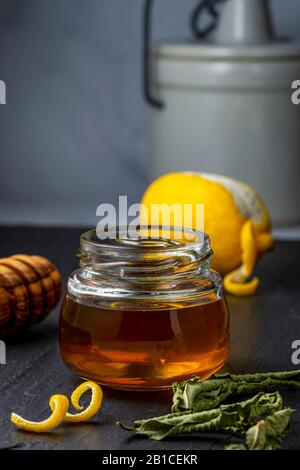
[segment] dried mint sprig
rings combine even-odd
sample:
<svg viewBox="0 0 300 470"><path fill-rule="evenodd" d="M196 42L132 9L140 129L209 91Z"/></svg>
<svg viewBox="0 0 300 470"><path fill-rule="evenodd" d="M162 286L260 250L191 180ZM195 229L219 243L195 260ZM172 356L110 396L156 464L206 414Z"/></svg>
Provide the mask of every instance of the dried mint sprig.
<svg viewBox="0 0 300 470"><path fill-rule="evenodd" d="M173 403L172 412L192 410L191 411L198 412L212 409L217 407L227 399L233 399L243 395L257 393L261 391L265 392L269 392L277 390L281 388L295 388L300 387L300 370L297 371L285 372L263 373L241 375L225 374L217 374L207 380L201 380L198 376L181 383L175 383L173 386Z"/></svg>
<svg viewBox="0 0 300 470"><path fill-rule="evenodd" d="M290 416L295 410L287 408L280 410L262 420L258 421L254 426L250 427L246 433L245 444L230 444L225 447L226 450L276 450L281 448L282 441L288 432L290 425Z"/></svg>
<svg viewBox="0 0 300 470"><path fill-rule="evenodd" d="M119 423L118 424L127 430L133 431L141 435L145 435L152 439L159 440L184 434L189 433L213 431L219 431L242 434L245 434L248 428L254 425L258 419L267 414L276 412L283 409L283 402L282 398L278 392L265 394L261 392L253 397L237 403L232 404L222 405L214 409L198 412L189 411L173 413L162 416L144 420L135 421L134 427L127 427Z"/></svg>

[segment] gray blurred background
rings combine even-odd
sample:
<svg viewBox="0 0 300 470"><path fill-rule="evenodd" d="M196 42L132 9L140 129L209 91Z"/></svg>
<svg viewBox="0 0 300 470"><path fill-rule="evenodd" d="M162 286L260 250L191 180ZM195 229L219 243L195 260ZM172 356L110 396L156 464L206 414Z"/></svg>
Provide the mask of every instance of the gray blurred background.
<svg viewBox="0 0 300 470"><path fill-rule="evenodd" d="M0 224L21 224L93 226L96 220L95 211L100 203L117 202L118 195L127 194L131 202L138 202L148 182L149 159L147 125L147 109L142 94L141 54L142 50L142 0L0 0L0 78L7 83L7 105L0 105ZM154 35L156 39L187 37L189 13L197 2L193 0L156 0ZM274 21L278 34L300 37L300 0L273 0Z"/></svg>

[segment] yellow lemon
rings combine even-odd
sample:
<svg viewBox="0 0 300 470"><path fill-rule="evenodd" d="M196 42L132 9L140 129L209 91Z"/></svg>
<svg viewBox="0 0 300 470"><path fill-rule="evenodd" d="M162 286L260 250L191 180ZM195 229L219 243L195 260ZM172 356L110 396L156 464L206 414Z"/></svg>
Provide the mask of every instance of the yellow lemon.
<svg viewBox="0 0 300 470"><path fill-rule="evenodd" d="M272 247L271 224L269 214L261 199L254 189L244 183L227 177L205 173L183 172L163 175L152 183L146 191L142 199L141 223L144 224L163 225L162 214L153 209L154 205L166 204L174 208L170 212L170 224L174 226L174 221L178 220L175 207L182 209L184 204L192 205L192 212L184 214L184 225L188 228L196 228L196 205L200 204L204 205L204 231L210 236L212 247L214 251L213 268L225 276L224 281L225 289L232 294L241 295L249 295L255 292L259 283L258 278L252 278L253 271L259 256Z"/></svg>

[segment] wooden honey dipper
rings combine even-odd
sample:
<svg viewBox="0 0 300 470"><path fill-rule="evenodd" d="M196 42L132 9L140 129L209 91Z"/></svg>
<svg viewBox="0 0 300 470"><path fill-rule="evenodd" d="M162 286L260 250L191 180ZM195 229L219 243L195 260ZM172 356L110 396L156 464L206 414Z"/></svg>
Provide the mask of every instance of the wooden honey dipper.
<svg viewBox="0 0 300 470"><path fill-rule="evenodd" d="M56 267L47 259L40 256L33 256L17 254L7 258L0 258L0 335L2 336L36 324L43 320L57 305L60 301L62 289L62 283L60 274Z"/></svg>

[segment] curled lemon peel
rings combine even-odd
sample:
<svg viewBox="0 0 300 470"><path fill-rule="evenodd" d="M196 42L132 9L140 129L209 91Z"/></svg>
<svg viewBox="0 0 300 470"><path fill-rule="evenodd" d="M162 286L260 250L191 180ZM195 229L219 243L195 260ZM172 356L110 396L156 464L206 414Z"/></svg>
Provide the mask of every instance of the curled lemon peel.
<svg viewBox="0 0 300 470"><path fill-rule="evenodd" d="M224 287L227 292L236 296L248 296L253 295L256 291L260 283L259 279L258 278L254 278L247 282L243 283L238 283L234 280L232 280L232 276L234 273L225 276L224 281Z"/></svg>
<svg viewBox="0 0 300 470"><path fill-rule="evenodd" d="M252 275L254 269L256 264L258 255L254 229L252 221L248 220L250 221L245 222L242 228L241 235L240 234L241 239L241 243L242 257L241 255L242 263L242 267L243 275L247 278Z"/></svg>
<svg viewBox="0 0 300 470"><path fill-rule="evenodd" d="M14 413L11 414L11 422L20 429L31 432L42 433L50 431L59 425L64 421L67 411L69 407L69 401L67 397L63 395L53 395L49 401L49 405L52 412L51 416L45 420L40 422L35 422L27 420L18 415Z"/></svg>
<svg viewBox="0 0 300 470"><path fill-rule="evenodd" d="M226 291L231 294L238 296L244 296L253 295L256 291L259 285L259 278L251 278L257 261L258 255L257 243L255 235L255 231L252 220L248 220L242 227L240 238L242 256L241 254L242 265L237 269L231 272L224 277L224 286Z"/></svg>
<svg viewBox="0 0 300 470"><path fill-rule="evenodd" d="M81 422L86 421L93 417L97 413L101 406L103 398L103 394L102 390L100 386L93 382L84 382L75 389L71 396L71 402L76 410L81 410L84 408L79 404L81 396L87 391L91 389L92 393L91 400L89 406L84 410L79 413L75 414L66 413L64 421L69 422Z"/></svg>
<svg viewBox="0 0 300 470"><path fill-rule="evenodd" d="M86 409L75 415L68 413L69 405L69 401L67 397L63 395L53 395L49 401L49 405L52 412L51 416L45 420L40 422L29 421L14 413L11 414L11 422L20 429L31 432L42 433L50 431L59 425L63 422L81 422L89 420L91 418L97 413L101 406L103 398L103 393L100 386L93 382L84 382L75 389L71 396L71 402L76 410L81 410L84 408L79 404L81 396L87 391L92 390L92 397L89 405Z"/></svg>
<svg viewBox="0 0 300 470"><path fill-rule="evenodd" d="M256 236L256 240L257 248L260 253L263 253L269 250L273 247L274 243L272 236L270 233L261 233Z"/></svg>

